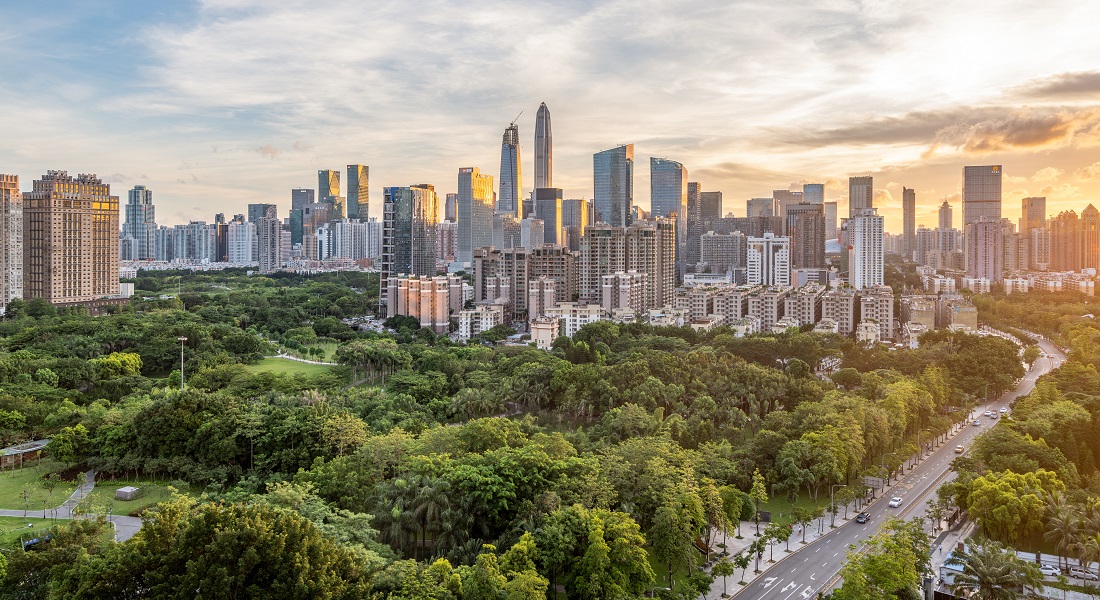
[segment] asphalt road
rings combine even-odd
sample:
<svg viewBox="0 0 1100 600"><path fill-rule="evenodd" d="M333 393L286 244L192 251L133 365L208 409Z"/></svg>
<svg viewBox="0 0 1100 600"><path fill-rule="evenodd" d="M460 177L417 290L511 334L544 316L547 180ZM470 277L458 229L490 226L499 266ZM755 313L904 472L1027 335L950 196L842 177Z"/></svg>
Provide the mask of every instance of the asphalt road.
<svg viewBox="0 0 1100 600"><path fill-rule="evenodd" d="M859 542L874 536L889 517L911 518L924 515L940 483L954 476L949 464L957 455L956 446L961 445L968 449L974 438L996 422L980 415L987 410L997 411L1033 389L1039 377L1061 364L1065 356L1050 342L1041 341L1040 346L1046 355L1038 360L1019 382L1016 388L986 405L977 407L974 413L982 424L977 428L968 422L953 436L925 457L919 465L907 471L897 486L889 489L864 510L872 517L866 525L854 522L854 512L848 511L850 519L842 523L841 514L837 519L837 528L815 542L787 555L765 573L732 595L740 600L799 600L815 598L819 591L826 591L839 585L839 573L851 545L859 547ZM890 508L887 504L892 495L904 499L900 507Z"/></svg>

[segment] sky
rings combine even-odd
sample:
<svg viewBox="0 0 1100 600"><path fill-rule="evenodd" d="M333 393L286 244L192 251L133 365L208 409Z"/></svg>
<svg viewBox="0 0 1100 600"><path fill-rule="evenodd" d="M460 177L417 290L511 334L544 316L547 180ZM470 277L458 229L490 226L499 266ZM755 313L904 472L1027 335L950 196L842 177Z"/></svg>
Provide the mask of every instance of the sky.
<svg viewBox="0 0 1100 600"><path fill-rule="evenodd" d="M647 0L456 1L214 0L195 2L60 0L48 3L5 0L0 15L0 172L19 175L24 191L49 168L100 174L120 197L137 183L153 189L158 223L169 225L245 212L248 202L276 202L284 216L294 187L316 187L316 170L358 163L370 165L370 214L380 216L383 187L432 182L440 194L457 191L457 169L472 166L497 176L503 130L519 113L525 190L533 185L533 119L541 101L552 111L555 183L569 197L592 197L592 153L626 143L636 144L635 204L649 206L649 156L680 160L704 190L722 190L725 210L744 216L745 200L811 182L826 183L826 199L846 207L848 176L874 175L876 202L890 232L901 230L901 187L917 189L917 224L935 227L937 207L947 198L959 220L962 165L1003 164L1003 215L1016 221L1023 196L1045 195L1051 215L1100 201L1100 3L1072 1L902 2L873 0L680 2Z"/></svg>

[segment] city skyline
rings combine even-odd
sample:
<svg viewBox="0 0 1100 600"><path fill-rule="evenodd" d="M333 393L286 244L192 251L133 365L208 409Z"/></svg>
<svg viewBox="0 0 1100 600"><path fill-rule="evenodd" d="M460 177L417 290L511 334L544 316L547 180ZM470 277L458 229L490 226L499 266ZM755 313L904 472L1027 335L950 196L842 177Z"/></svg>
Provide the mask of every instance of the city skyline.
<svg viewBox="0 0 1100 600"><path fill-rule="evenodd" d="M854 6L768 8L743 4L688 7L673 18L647 5L567 3L515 12L489 2L474 17L466 5L429 5L425 11L321 2L318 6L273 6L247 1L160 6L129 2L108 7L64 4L58 18L42 19L32 5L4 6L0 16L12 26L0 45L10 59L0 69L8 80L58 90L48 97L28 93L3 97L0 123L16 143L0 151L0 171L20 174L24 181L55 167L96 173L121 190L144 184L157 193L159 220L167 225L210 217L227 196L245 203L284 203L287 188L311 187L311 172L359 161L375 168L370 216L380 217L381 187L429 182L450 193L455 169L470 165L497 174L499 131L519 112L522 169L533 173L534 112L543 101L555 114L554 183L567 197L592 197L591 155L601 149L633 142L639 161L662 155L684 164L705 189L723 191L725 211L740 215L745 200L808 182L825 183L825 201L838 201L845 215L848 176L870 175L876 179L876 202L890 232L901 231L901 186L917 190L917 226L934 225L938 206L946 196L958 208L962 165L1004 164L1004 216L1016 221L1022 197L1046 196L1050 215L1100 198L1099 112L1091 98L1100 85L1089 59L1100 47L1087 28L1097 9L1069 2L999 11L983 6L940 9L889 3L860 9ZM335 12L343 15L326 44L285 44L303 26ZM463 32L484 27L538 32L519 41L468 42ZM503 73L516 73L512 90L488 99L481 88ZM1015 39L1057 35L1064 43L1020 51ZM648 172L638 171L635 204L648 208ZM676 43L678 60L670 65L664 57L681 31L693 31L691 44ZM409 44L402 35L423 25L432 43ZM717 30L732 42L719 50L704 41ZM595 48L570 42L600 37ZM763 29L747 30L745 14ZM781 33L788 44L765 43ZM361 78L341 76L353 67ZM624 22L645 27L609 27Z"/></svg>

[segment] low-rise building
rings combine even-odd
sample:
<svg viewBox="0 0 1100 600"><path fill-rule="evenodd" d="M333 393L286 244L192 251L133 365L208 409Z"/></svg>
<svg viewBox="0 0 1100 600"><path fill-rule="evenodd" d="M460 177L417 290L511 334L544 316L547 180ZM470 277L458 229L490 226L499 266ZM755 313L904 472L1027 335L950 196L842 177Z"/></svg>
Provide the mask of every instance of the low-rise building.
<svg viewBox="0 0 1100 600"><path fill-rule="evenodd" d="M697 332L707 332L725 323L725 318L720 315L711 315L703 318L692 319L690 323L690 327Z"/></svg>
<svg viewBox="0 0 1100 600"><path fill-rule="evenodd" d="M815 326L813 330L814 333L829 334L835 334L839 333L839 328L838 324L834 319L826 317L821 319Z"/></svg>
<svg viewBox="0 0 1100 600"><path fill-rule="evenodd" d="M547 317L560 319L561 325L560 335L573 337L579 329L585 325L605 319L605 312L599 304L581 304L573 302L565 302L546 310Z"/></svg>
<svg viewBox="0 0 1100 600"><path fill-rule="evenodd" d="M878 341L893 340L895 336L894 298L892 288L883 285L863 289L860 295L860 314L861 321L870 319L875 321L879 327Z"/></svg>
<svg viewBox="0 0 1100 600"><path fill-rule="evenodd" d="M545 350L550 350L554 341L560 336L560 322L557 318L544 317L540 317L531 321L530 328L531 341L540 349Z"/></svg>
<svg viewBox="0 0 1100 600"><path fill-rule="evenodd" d="M468 340L475 336L496 326L504 323L505 305L501 304L479 304L473 309L459 311L458 320L458 339L464 341Z"/></svg>
<svg viewBox="0 0 1100 600"><path fill-rule="evenodd" d="M743 337L756 334L762 331L760 320L754 317L743 317L726 321L725 325L729 327L735 337Z"/></svg>
<svg viewBox="0 0 1100 600"><path fill-rule="evenodd" d="M683 327L691 322L691 315L689 310L667 306L657 309L651 309L648 314L648 321L651 326Z"/></svg>
<svg viewBox="0 0 1100 600"><path fill-rule="evenodd" d="M749 296L748 301L748 316L759 319L762 332L770 330L773 324L784 317L785 301L790 293L790 288L771 287L759 290Z"/></svg>
<svg viewBox="0 0 1100 600"><path fill-rule="evenodd" d="M861 321L857 329L856 338L859 343L871 344L877 343L880 339L879 335L880 331L880 324L873 319L866 319Z"/></svg>
<svg viewBox="0 0 1100 600"><path fill-rule="evenodd" d="M825 287L817 283L811 283L793 291L785 300L785 318L794 319L796 326L816 324L820 319L822 298L825 292Z"/></svg>
<svg viewBox="0 0 1100 600"><path fill-rule="evenodd" d="M855 332L857 317L856 309L858 296L854 288L848 287L843 287L827 291L822 297L821 315L823 319L827 318L833 320L837 325L837 333L848 336Z"/></svg>

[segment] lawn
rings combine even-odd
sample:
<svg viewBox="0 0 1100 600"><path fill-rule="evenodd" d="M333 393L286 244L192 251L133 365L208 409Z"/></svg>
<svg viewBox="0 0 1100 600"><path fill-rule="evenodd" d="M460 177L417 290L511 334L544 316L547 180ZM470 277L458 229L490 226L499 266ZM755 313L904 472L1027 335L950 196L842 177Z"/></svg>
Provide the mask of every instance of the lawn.
<svg viewBox="0 0 1100 600"><path fill-rule="evenodd" d="M36 519L31 512L26 522L22 517L0 517L0 547L9 547L15 542L19 541L21 535L24 540L43 535L47 532L48 528L64 521L56 521L49 519L42 519L40 510ZM31 527L26 526L29 522Z"/></svg>
<svg viewBox="0 0 1100 600"><path fill-rule="evenodd" d="M139 516L140 511L150 506L171 499L171 494L167 488L167 482L159 482L148 480L108 480L96 482L96 486L82 501L78 510L89 512L103 512L106 508L111 514L118 515ZM128 501L115 499L116 489L125 486L132 486L141 488L144 492L138 498ZM188 490L177 490L181 493L188 493Z"/></svg>
<svg viewBox="0 0 1100 600"><path fill-rule="evenodd" d="M760 505L759 510L763 512L770 512L772 522L790 523L793 510L797 507L812 510L817 507L821 507L827 511L829 506L829 499L827 494L821 494L816 502L809 498L800 495L796 501L792 503L786 495L775 495L766 503ZM843 507L839 514L843 517Z"/></svg>
<svg viewBox="0 0 1100 600"><path fill-rule="evenodd" d="M76 488L72 483L59 483L53 492L52 497L42 486L42 475L51 471L55 464L47 460L42 460L14 470L6 469L0 474L0 508L20 510L24 508L23 490L26 486L29 496L29 506L31 510L35 509L42 510L44 500L48 509L61 505Z"/></svg>
<svg viewBox="0 0 1100 600"><path fill-rule="evenodd" d="M268 357L255 364L246 365L247 369L253 372L269 372L277 374L281 374L292 375L300 373L307 376L311 376L325 374L332 370L330 366L305 363L284 358L272 357Z"/></svg>

